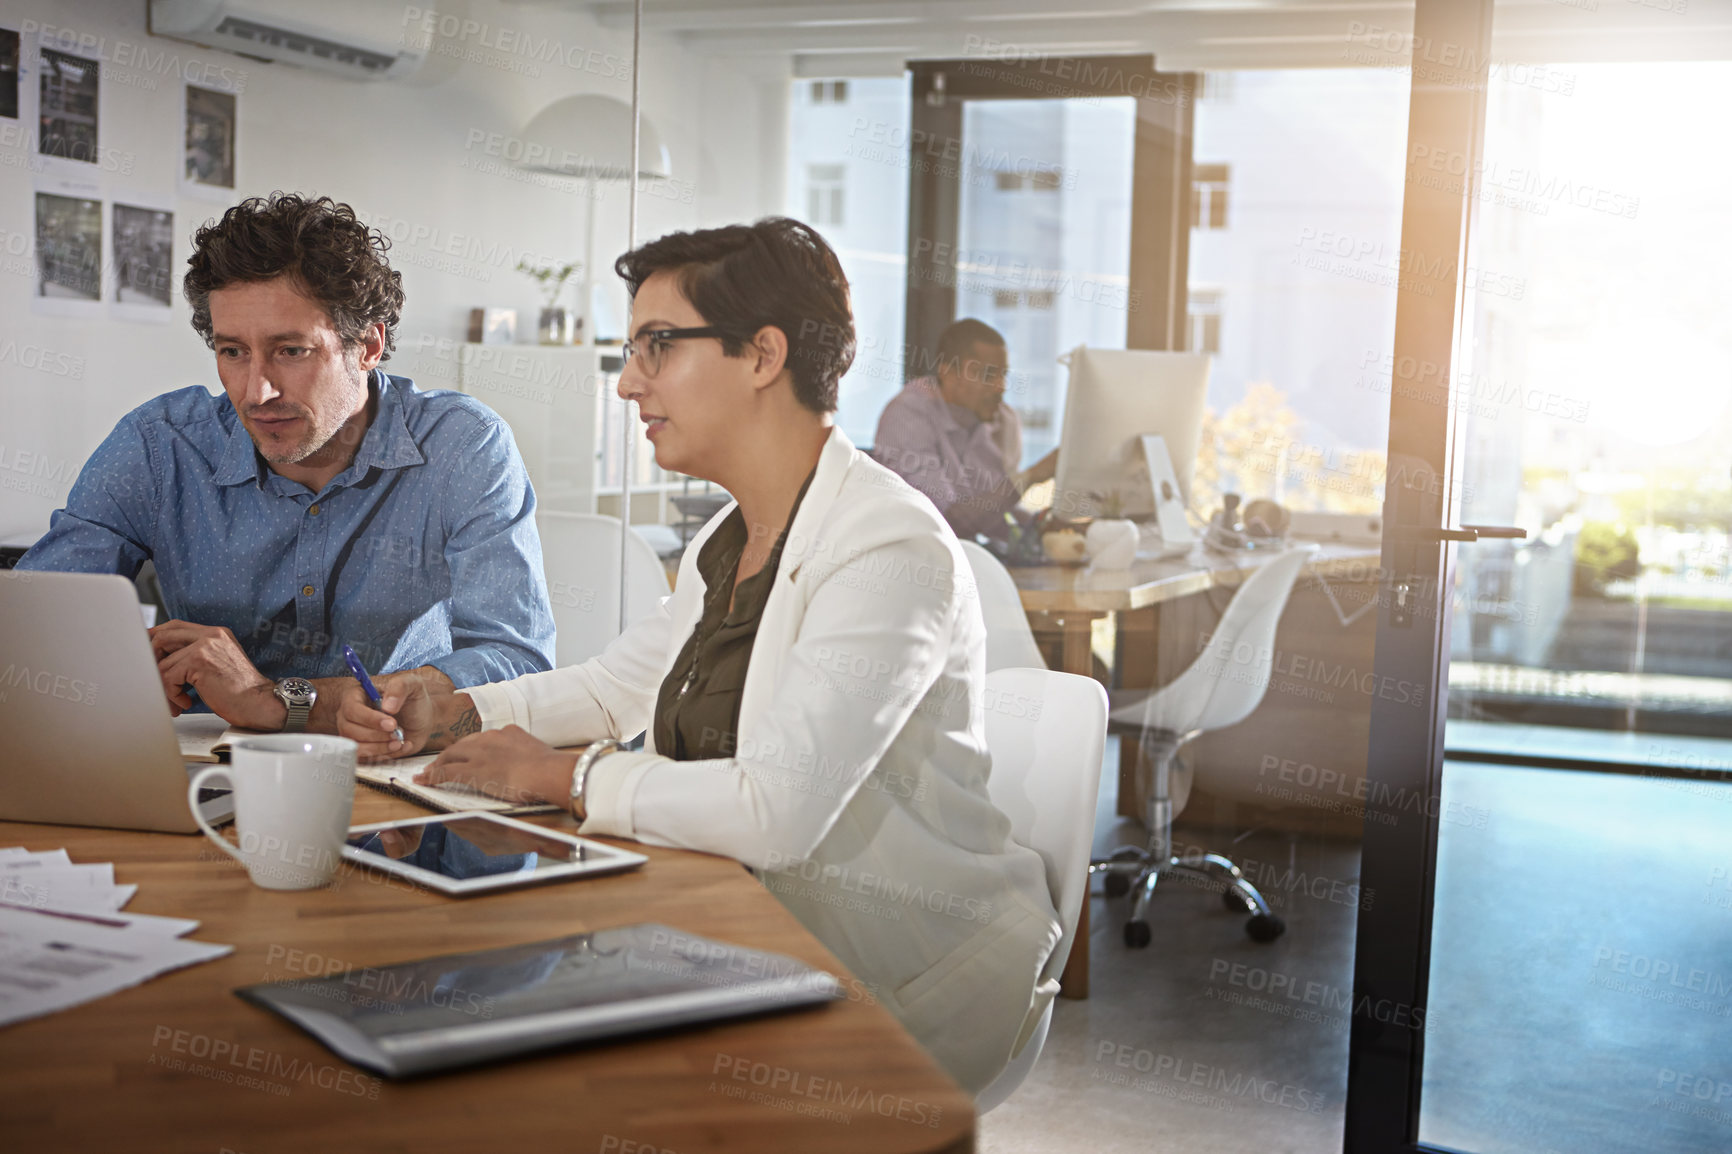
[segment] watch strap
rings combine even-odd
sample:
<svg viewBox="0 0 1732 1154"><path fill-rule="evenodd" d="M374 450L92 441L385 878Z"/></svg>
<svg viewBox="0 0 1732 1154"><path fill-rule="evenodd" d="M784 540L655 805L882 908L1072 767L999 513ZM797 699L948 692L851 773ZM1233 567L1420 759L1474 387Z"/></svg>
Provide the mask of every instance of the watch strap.
<svg viewBox="0 0 1732 1154"><path fill-rule="evenodd" d="M306 730L311 707L310 703L302 701L286 702L287 714L282 732L289 733L298 733Z"/></svg>

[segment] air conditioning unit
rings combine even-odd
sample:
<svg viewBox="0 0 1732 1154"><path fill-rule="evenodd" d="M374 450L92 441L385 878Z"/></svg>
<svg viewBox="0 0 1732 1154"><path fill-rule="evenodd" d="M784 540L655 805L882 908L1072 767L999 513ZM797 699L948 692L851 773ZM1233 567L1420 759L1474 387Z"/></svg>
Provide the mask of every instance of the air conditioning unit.
<svg viewBox="0 0 1732 1154"><path fill-rule="evenodd" d="M261 60L279 62L360 80L398 79L415 71L425 59L427 38L406 20L404 6L391 0L169 0L149 0L149 29L152 33Z"/></svg>

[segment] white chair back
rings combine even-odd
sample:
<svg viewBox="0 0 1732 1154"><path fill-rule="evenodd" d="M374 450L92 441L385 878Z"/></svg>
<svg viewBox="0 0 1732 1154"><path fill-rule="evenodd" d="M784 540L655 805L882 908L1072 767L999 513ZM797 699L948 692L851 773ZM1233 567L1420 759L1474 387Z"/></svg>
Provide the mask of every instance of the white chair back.
<svg viewBox="0 0 1732 1154"><path fill-rule="evenodd" d="M1093 678L1037 668L1007 668L988 673L985 734L993 762L987 790L992 801L1011 821L1013 839L1038 853L1045 864L1050 893L1065 934L1046 968L1052 977L1063 971L1087 889L1089 852L1092 844L1106 731L1106 693Z"/></svg>
<svg viewBox="0 0 1732 1154"><path fill-rule="evenodd" d="M1088 888L1089 866L1106 733L1107 697L1100 685L1090 678L1039 668L1005 668L988 673L985 706L987 744L993 761L987 789L992 802L1011 820L1013 840L1040 855L1063 934L1041 974L1049 998L1070 954ZM982 1113L1003 1101L1027 1075L1039 1053L1050 1018L1050 1001L1037 1027L1003 1073L977 1096L976 1107Z"/></svg>
<svg viewBox="0 0 1732 1154"><path fill-rule="evenodd" d="M961 541L963 551L969 561L987 630L987 672L1008 668L1044 668L1046 664L1035 641L1013 579L1003 564L986 549L971 541Z"/></svg>
<svg viewBox="0 0 1732 1154"><path fill-rule="evenodd" d="M536 513L550 600L556 627L556 660L560 667L578 664L599 654L619 633L620 521L612 516L546 511ZM628 534L627 623L635 621L653 612L659 599L671 593L666 573L659 557L644 539L634 532Z"/></svg>
<svg viewBox="0 0 1732 1154"><path fill-rule="evenodd" d="M1223 728L1243 720L1261 701L1271 677L1275 631L1294 583L1307 561L1316 550L1314 544L1281 552L1244 579L1202 652L1180 676L1139 702L1113 711L1114 720L1180 733Z"/></svg>

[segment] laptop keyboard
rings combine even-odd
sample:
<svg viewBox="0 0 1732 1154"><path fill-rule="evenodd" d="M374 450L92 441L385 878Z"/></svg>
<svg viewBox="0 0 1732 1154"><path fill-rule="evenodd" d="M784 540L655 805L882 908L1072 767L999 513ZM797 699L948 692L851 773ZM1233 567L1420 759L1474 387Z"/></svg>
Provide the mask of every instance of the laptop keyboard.
<svg viewBox="0 0 1732 1154"><path fill-rule="evenodd" d="M197 797L197 803L202 806L210 801L227 796L232 793L232 788L224 787L201 787ZM189 762L184 763L189 779L204 769L210 768L210 764Z"/></svg>

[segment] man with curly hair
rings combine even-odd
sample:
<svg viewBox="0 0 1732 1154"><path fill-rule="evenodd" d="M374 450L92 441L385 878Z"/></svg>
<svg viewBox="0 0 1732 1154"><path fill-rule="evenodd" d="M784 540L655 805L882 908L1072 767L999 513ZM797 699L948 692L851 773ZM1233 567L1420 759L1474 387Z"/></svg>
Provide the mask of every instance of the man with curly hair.
<svg viewBox="0 0 1732 1154"><path fill-rule="evenodd" d="M412 669L456 689L551 669L555 639L528 476L507 424L477 400L448 391L419 392L409 379L384 373L404 299L400 276L385 260L386 239L333 200L280 193L244 201L198 231L184 284L195 328L215 353L222 396L195 385L156 397L125 416L87 462L47 534L19 561L19 568L135 575L152 560L171 619L150 631L171 712L204 706L236 725L265 730L335 732L341 702L361 693L340 652L350 644L373 673Z"/></svg>

